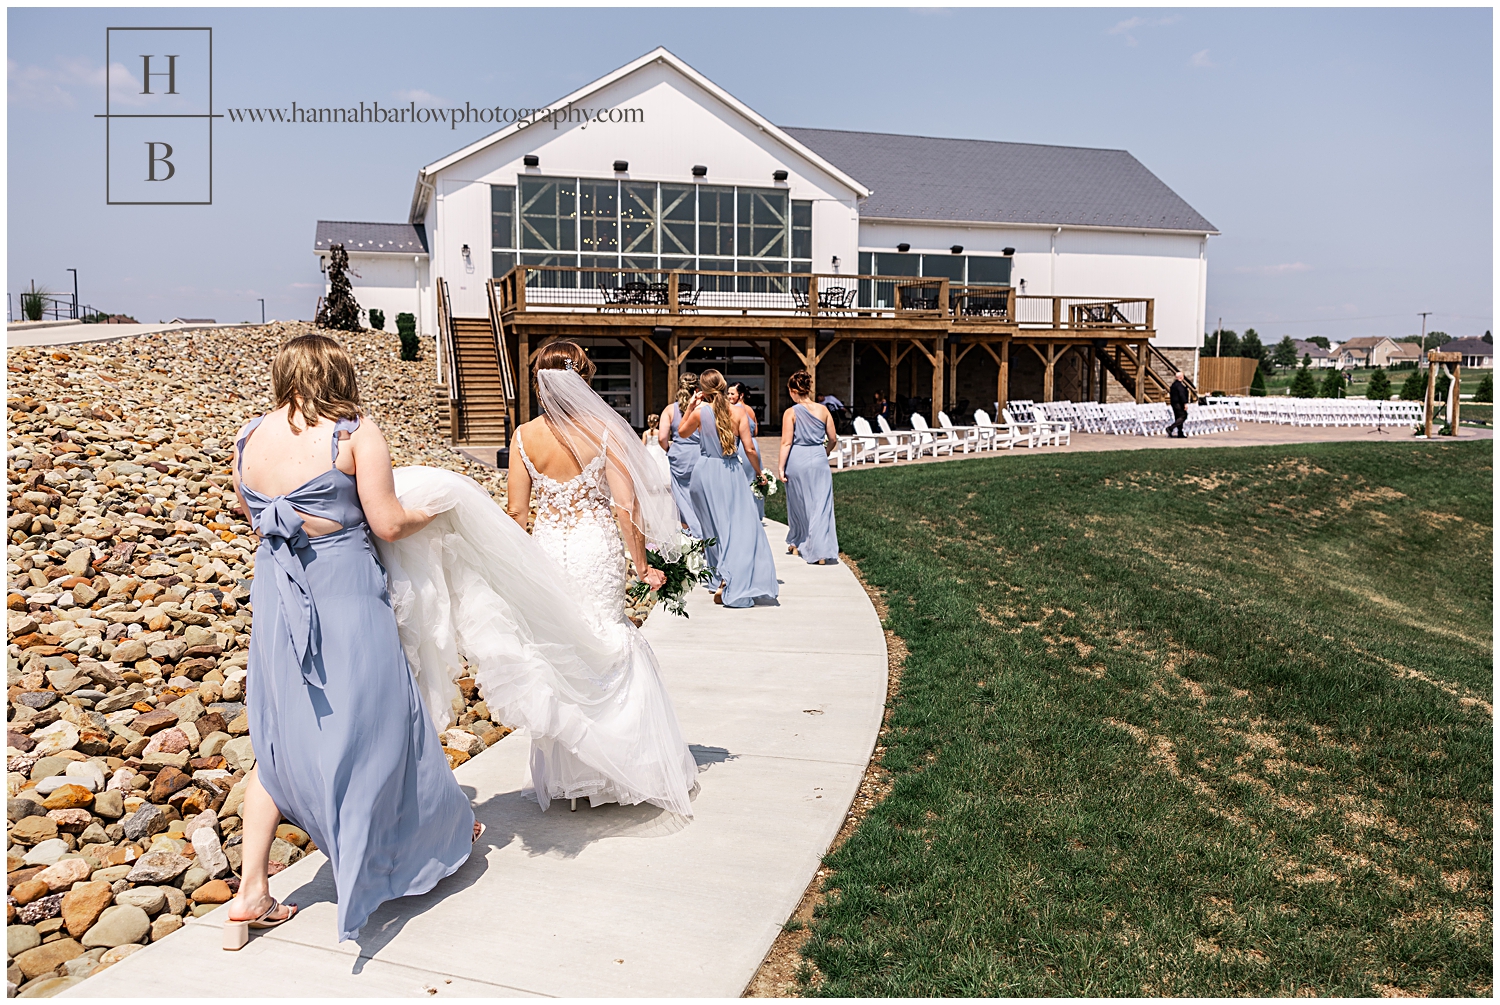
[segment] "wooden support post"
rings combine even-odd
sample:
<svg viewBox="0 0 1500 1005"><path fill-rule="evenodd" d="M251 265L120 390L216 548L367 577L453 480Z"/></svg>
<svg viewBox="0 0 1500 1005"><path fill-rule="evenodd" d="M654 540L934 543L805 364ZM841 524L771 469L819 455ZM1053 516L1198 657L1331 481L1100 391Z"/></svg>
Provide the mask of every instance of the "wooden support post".
<svg viewBox="0 0 1500 1005"><path fill-rule="evenodd" d="M674 400L677 398L680 374L679 363L679 337L675 329L668 337L668 349L666 363L667 368L668 396Z"/></svg>
<svg viewBox="0 0 1500 1005"><path fill-rule="evenodd" d="M1055 366L1056 358L1053 353L1054 347L1050 342L1046 347L1046 353L1044 357L1044 373L1043 402L1050 402L1054 401L1055 373Z"/></svg>
<svg viewBox="0 0 1500 1005"><path fill-rule="evenodd" d="M1146 364L1146 349L1144 343L1136 343L1136 355L1135 394L1136 404L1144 403Z"/></svg>
<svg viewBox="0 0 1500 1005"><path fill-rule="evenodd" d="M654 360L643 351L640 357L642 371L642 386L643 400L642 421L645 422L647 416L652 412L654 405L654 381L653 368Z"/></svg>
<svg viewBox="0 0 1500 1005"><path fill-rule="evenodd" d="M998 396L999 407L1005 407L1008 403L1008 394L1010 374L1009 360L1011 343L1011 339L1005 339L1001 344L999 363ZM997 417L995 421L999 421Z"/></svg>
<svg viewBox="0 0 1500 1005"><path fill-rule="evenodd" d="M1051 300L1052 329L1056 330L1062 328L1062 302L1060 297L1053 296Z"/></svg>
<svg viewBox="0 0 1500 1005"><path fill-rule="evenodd" d="M810 317L815 317L819 314L818 289L818 277L815 275L810 275L808 281L808 309Z"/></svg>
<svg viewBox="0 0 1500 1005"><path fill-rule="evenodd" d="M1424 426L1424 435L1430 439L1434 433L1433 411L1435 396L1435 378L1436 364L1429 359L1428 374L1424 406L1425 417Z"/></svg>
<svg viewBox="0 0 1500 1005"><path fill-rule="evenodd" d="M897 394L897 368L900 358L897 354L897 342L893 339L890 343L890 348L888 358L889 393L887 400L891 403L890 407L894 411Z"/></svg>
<svg viewBox="0 0 1500 1005"><path fill-rule="evenodd" d="M525 327L520 327L518 334L518 359L517 390L519 401L520 424L524 424L531 420L530 377L530 342L529 333Z"/></svg>
<svg viewBox="0 0 1500 1005"><path fill-rule="evenodd" d="M810 378L810 388L809 395L815 402L817 399L817 365L818 357L815 332L810 332L806 337L806 351L803 361Z"/></svg>
<svg viewBox="0 0 1500 1005"><path fill-rule="evenodd" d="M931 413L928 417L929 423L935 427L939 424L937 413L943 406L945 389L944 385L946 353L946 340L944 336L939 336L935 341L933 353L930 358L933 364ZM946 280L942 286L946 291Z"/></svg>
<svg viewBox="0 0 1500 1005"><path fill-rule="evenodd" d="M781 351L779 342L773 338L769 345L769 356L768 363L769 375L767 396L769 413L768 422L778 422L782 411L780 406L782 394L780 372L780 363Z"/></svg>
<svg viewBox="0 0 1500 1005"><path fill-rule="evenodd" d="M668 275L668 313L675 315L680 313L679 288L679 277L680 273L676 270L671 270Z"/></svg>
<svg viewBox="0 0 1500 1005"><path fill-rule="evenodd" d="M1092 402L1094 395L1094 350L1091 345L1084 352L1083 400Z"/></svg>
<svg viewBox="0 0 1500 1005"><path fill-rule="evenodd" d="M1453 367L1453 373L1449 393L1449 421L1455 437L1458 433L1460 416L1459 411L1461 406L1460 391L1460 376L1461 364L1455 363Z"/></svg>

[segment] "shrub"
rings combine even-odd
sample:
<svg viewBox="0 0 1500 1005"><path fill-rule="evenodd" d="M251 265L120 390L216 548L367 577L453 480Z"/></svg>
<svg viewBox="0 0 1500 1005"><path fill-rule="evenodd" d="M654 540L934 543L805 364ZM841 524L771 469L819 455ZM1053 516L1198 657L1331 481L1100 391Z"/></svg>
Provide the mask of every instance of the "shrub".
<svg viewBox="0 0 1500 1005"><path fill-rule="evenodd" d="M1290 387L1290 392L1292 396L1300 398L1311 398L1317 395L1317 386L1308 366L1304 366L1297 371Z"/></svg>
<svg viewBox="0 0 1500 1005"><path fill-rule="evenodd" d="M1391 384L1388 376L1383 369L1377 367L1370 376L1366 391L1367 399L1384 401L1389 399L1391 391Z"/></svg>
<svg viewBox="0 0 1500 1005"><path fill-rule="evenodd" d="M49 290L33 286L31 290L21 292L20 299L24 319L30 321L41 321L46 308Z"/></svg>
<svg viewBox="0 0 1500 1005"><path fill-rule="evenodd" d="M1338 398L1344 396L1344 376L1340 370L1336 368L1329 370L1318 390L1317 397Z"/></svg>
<svg viewBox="0 0 1500 1005"><path fill-rule="evenodd" d="M1492 402L1492 375L1487 373L1482 379L1476 389L1473 400L1476 402Z"/></svg>
<svg viewBox="0 0 1500 1005"><path fill-rule="evenodd" d="M1421 370L1413 369L1402 384L1399 394L1401 400L1415 401L1424 399L1425 393L1425 379Z"/></svg>
<svg viewBox="0 0 1500 1005"><path fill-rule="evenodd" d="M342 331L357 331L361 328L359 316L360 310L347 275L348 269L348 256L342 244L332 244L330 248L330 258L328 268L329 292L315 319L315 324L319 327Z"/></svg>
<svg viewBox="0 0 1500 1005"><path fill-rule="evenodd" d="M1262 370L1257 368L1252 379L1249 391L1250 396L1265 396L1267 392Z"/></svg>
<svg viewBox="0 0 1500 1005"><path fill-rule="evenodd" d="M384 330L385 316L382 310L374 308L369 309L369 321L371 329L380 330Z"/></svg>
<svg viewBox="0 0 1500 1005"><path fill-rule="evenodd" d="M414 315L409 312L401 312L396 315L396 323L401 345L400 358L405 361L417 361L420 357L420 341L416 332L416 325Z"/></svg>

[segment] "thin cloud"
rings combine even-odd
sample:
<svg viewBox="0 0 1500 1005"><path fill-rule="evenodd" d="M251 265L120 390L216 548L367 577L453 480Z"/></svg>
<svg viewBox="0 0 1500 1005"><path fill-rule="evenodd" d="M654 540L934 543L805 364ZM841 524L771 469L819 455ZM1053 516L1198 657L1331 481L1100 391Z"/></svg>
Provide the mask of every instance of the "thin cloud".
<svg viewBox="0 0 1500 1005"><path fill-rule="evenodd" d="M1176 15L1166 17L1153 19L1137 16L1120 21L1106 31L1108 35L1123 35L1125 43L1129 46L1139 45L1134 33L1137 28L1165 26L1175 23L1181 18Z"/></svg>
<svg viewBox="0 0 1500 1005"><path fill-rule="evenodd" d="M1217 65L1209 59L1209 49L1204 49L1194 54L1190 59L1188 65L1199 68L1213 68Z"/></svg>
<svg viewBox="0 0 1500 1005"><path fill-rule="evenodd" d="M1282 275L1310 271L1312 267L1302 262L1295 262L1268 265L1252 266L1237 266L1233 271L1240 273L1266 275Z"/></svg>

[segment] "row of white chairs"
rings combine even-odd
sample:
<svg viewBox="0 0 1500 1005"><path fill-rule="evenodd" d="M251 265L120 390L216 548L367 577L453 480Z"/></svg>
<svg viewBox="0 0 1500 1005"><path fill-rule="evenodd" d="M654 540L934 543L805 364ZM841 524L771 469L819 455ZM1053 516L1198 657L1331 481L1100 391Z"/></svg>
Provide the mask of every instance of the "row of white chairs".
<svg viewBox="0 0 1500 1005"><path fill-rule="evenodd" d="M1121 402L1104 404L1095 402L1064 402L1039 403L1033 406L1037 413L1054 422L1067 422L1086 432L1119 435L1164 435L1175 420L1169 404ZM1183 430L1186 436L1206 435L1239 428L1234 410L1217 404L1188 404Z"/></svg>
<svg viewBox="0 0 1500 1005"><path fill-rule="evenodd" d="M1316 398L1267 397L1227 397L1211 399L1214 404L1226 408L1241 421L1310 427L1319 426L1341 427L1414 424L1423 421L1425 407L1421 401L1388 400L1351 398L1326 399Z"/></svg>
<svg viewBox="0 0 1500 1005"><path fill-rule="evenodd" d="M855 435L840 437L832 459L839 468L862 463L880 464L885 458L894 462L915 460L925 455L952 455L959 450L965 453L1049 445L1064 446L1070 443L1072 426L1069 422L1036 415L1028 401L1011 404L1023 407L1001 409L1001 421L995 423L983 409L975 411L973 426L956 426L944 410L938 413L939 426L932 428L920 414L911 415L911 430L893 430L884 416L877 417L878 431L863 417L854 418Z"/></svg>

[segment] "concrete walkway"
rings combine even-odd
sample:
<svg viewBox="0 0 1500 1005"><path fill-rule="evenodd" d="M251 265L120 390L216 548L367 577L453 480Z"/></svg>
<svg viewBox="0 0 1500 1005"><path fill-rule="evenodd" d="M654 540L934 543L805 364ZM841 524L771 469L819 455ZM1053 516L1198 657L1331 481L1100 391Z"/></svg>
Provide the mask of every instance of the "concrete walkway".
<svg viewBox="0 0 1500 1005"><path fill-rule="evenodd" d="M192 323L126 324L89 324L71 322L25 322L9 324L7 331L7 347L69 345L91 342L115 341L122 338L159 333L228 328L259 327L251 324Z"/></svg>
<svg viewBox="0 0 1500 1005"><path fill-rule="evenodd" d="M303 906L300 917L232 954L220 950L223 908L65 992L71 997L276 996L739 996L806 888L844 817L872 752L884 704L887 667L884 639L875 610L848 568L811 566L782 554L784 526L767 522L781 585L781 605L734 611L713 606L707 591L696 591L687 621L656 610L646 627L701 772L693 822L670 834L652 809L554 805L546 814L521 794L529 742L515 733L456 771L488 829L471 861L427 896L390 903L375 914L357 943L336 943L334 891L325 856L316 852L273 879L273 894Z"/></svg>

